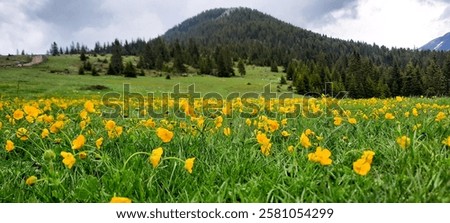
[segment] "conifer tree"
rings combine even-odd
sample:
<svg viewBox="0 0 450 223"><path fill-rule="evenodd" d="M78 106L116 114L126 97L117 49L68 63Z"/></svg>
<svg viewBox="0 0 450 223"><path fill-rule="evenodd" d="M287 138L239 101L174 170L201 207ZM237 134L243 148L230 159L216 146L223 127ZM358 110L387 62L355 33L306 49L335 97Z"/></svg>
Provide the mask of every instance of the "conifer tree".
<svg viewBox="0 0 450 223"><path fill-rule="evenodd" d="M112 49L112 55L110 61L108 72L108 74L113 75L118 75L122 74L123 68L122 49L122 47L118 39L116 39L113 44Z"/></svg>
<svg viewBox="0 0 450 223"><path fill-rule="evenodd" d="M238 66L238 70L240 75L243 76L247 75L246 74L246 71L244 63L242 59L240 59L237 66Z"/></svg>

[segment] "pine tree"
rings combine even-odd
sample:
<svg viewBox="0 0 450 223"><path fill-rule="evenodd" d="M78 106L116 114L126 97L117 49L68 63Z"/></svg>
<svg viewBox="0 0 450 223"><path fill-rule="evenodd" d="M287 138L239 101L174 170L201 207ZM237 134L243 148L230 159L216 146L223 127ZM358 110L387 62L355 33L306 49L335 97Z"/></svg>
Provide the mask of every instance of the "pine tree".
<svg viewBox="0 0 450 223"><path fill-rule="evenodd" d="M185 73L187 69L184 64L184 60L183 51L180 44L178 40L176 40L173 51L174 63L174 65L173 66L175 71L179 73Z"/></svg>
<svg viewBox="0 0 450 223"><path fill-rule="evenodd" d="M84 75L85 74L84 67L85 66L80 66L78 72L79 75Z"/></svg>
<svg viewBox="0 0 450 223"><path fill-rule="evenodd" d="M242 59L240 59L237 66L238 66L238 71L241 76L245 76L246 75L246 71L244 63Z"/></svg>
<svg viewBox="0 0 450 223"><path fill-rule="evenodd" d="M82 64L84 64L84 69L87 71L91 71L92 69L92 65L89 61L86 61Z"/></svg>
<svg viewBox="0 0 450 223"><path fill-rule="evenodd" d="M92 74L91 72L92 76L99 76L97 68L94 67L96 66L92 67Z"/></svg>
<svg viewBox="0 0 450 223"><path fill-rule="evenodd" d="M196 42L191 38L189 40L187 49L188 57L187 57L189 61L188 62L192 67L197 68L199 67L199 63L200 55Z"/></svg>
<svg viewBox="0 0 450 223"><path fill-rule="evenodd" d="M215 54L215 63L217 67L217 75L220 77L229 77L234 76L233 62L230 53L228 49L223 47L217 47L214 54Z"/></svg>
<svg viewBox="0 0 450 223"><path fill-rule="evenodd" d="M210 56L205 56L200 58L199 66L199 70L200 74L202 74L211 75L213 72L214 64Z"/></svg>
<svg viewBox="0 0 450 223"><path fill-rule="evenodd" d="M271 66L271 72L278 72L278 66L276 62L274 61L272 61Z"/></svg>
<svg viewBox="0 0 450 223"><path fill-rule="evenodd" d="M51 45L50 54L53 56L57 56L59 55L59 51L58 46L56 42L53 42Z"/></svg>
<svg viewBox="0 0 450 223"><path fill-rule="evenodd" d="M294 80L295 72L295 67L297 66L294 61L291 61L288 66L288 69L286 71L286 78L291 81Z"/></svg>
<svg viewBox="0 0 450 223"><path fill-rule="evenodd" d="M392 96L397 96L401 95L401 89L403 85L402 80L402 79L398 64L397 62L394 62L394 64L390 72L390 80L389 82L391 83L390 87L390 91L392 94Z"/></svg>
<svg viewBox="0 0 450 223"><path fill-rule="evenodd" d="M426 87L425 94L428 96L444 95L446 91L446 82L444 74L443 75L442 70L437 63L436 58L434 55L430 60L428 65L426 71L424 79L424 86Z"/></svg>
<svg viewBox="0 0 450 223"><path fill-rule="evenodd" d="M404 80L402 90L402 95L407 96L418 96L422 94L421 83L420 77L416 68L411 61L407 64L406 69L404 75Z"/></svg>
<svg viewBox="0 0 450 223"><path fill-rule="evenodd" d="M80 58L80 60L84 62L85 60L86 62L87 58L85 54L86 53L84 49L81 51Z"/></svg>
<svg viewBox="0 0 450 223"><path fill-rule="evenodd" d="M443 74L445 78L446 90L446 94L447 96L450 95L450 54L448 54L444 63L443 72Z"/></svg>
<svg viewBox="0 0 450 223"><path fill-rule="evenodd" d="M123 69L122 49L122 47L118 39L116 39L113 44L112 49L112 55L110 61L111 61L109 66L108 73L108 74L113 75L119 75L122 73Z"/></svg>
<svg viewBox="0 0 450 223"><path fill-rule="evenodd" d="M286 79L283 74L280 78L280 85L286 85L287 83Z"/></svg>
<svg viewBox="0 0 450 223"><path fill-rule="evenodd" d="M130 77L135 78L137 77L137 73L135 68L131 61L128 61L125 66L124 70L123 71L124 76L126 77Z"/></svg>

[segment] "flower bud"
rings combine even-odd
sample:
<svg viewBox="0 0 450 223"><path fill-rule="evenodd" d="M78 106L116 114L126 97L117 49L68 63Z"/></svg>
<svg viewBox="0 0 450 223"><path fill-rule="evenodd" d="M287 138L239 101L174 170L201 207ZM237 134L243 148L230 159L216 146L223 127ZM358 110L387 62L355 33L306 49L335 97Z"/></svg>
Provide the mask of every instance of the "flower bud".
<svg viewBox="0 0 450 223"><path fill-rule="evenodd" d="M43 156L44 160L49 161L54 160L56 157L56 155L54 151L52 150L45 150L44 154Z"/></svg>

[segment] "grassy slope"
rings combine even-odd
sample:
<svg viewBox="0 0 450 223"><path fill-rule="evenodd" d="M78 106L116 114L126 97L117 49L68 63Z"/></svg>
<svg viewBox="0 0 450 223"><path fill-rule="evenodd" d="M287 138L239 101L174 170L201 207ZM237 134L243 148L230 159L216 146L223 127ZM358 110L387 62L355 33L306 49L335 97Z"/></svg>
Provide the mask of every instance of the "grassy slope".
<svg viewBox="0 0 450 223"><path fill-rule="evenodd" d="M40 65L29 68L0 68L0 95L3 97L24 97L28 98L39 97L69 97L69 98L86 96L101 95L109 91L98 91L80 90L80 88L97 84L106 86L116 92L122 92L123 88L123 84L130 84L132 92L138 92L144 94L148 92L173 92L173 86L179 83L181 92L187 91L187 86L195 83L196 91L204 93L209 92L216 92L222 94L227 94L230 92L262 92L263 88L266 84L272 83L272 90L276 92L276 86L282 73L272 73L268 67L259 67L247 66L247 74L244 78L240 77L228 78L219 78L211 76L192 75L189 77L172 76L171 80L166 80L164 75L149 75L145 77L131 78L127 78L111 76L105 76L106 64L99 63L96 58L91 57L90 62L97 66L102 66L102 76L92 77L88 71L86 75L78 75L78 68L81 64L77 56L59 56L57 57L50 57L48 61ZM135 58L127 57L125 61L131 60L135 62ZM103 61L104 57L97 57ZM154 72L147 71L149 74Z"/></svg>
<svg viewBox="0 0 450 223"><path fill-rule="evenodd" d="M14 55L10 56L0 56L0 67L7 66L16 66L18 62L19 63L27 63L31 61L31 57L29 56L23 55L25 56L19 55Z"/></svg>

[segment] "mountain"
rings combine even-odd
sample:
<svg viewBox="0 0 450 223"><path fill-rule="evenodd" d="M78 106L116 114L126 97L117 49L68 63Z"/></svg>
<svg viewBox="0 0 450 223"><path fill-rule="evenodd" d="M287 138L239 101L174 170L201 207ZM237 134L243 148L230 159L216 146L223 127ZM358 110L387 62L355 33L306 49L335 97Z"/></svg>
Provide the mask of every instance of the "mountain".
<svg viewBox="0 0 450 223"><path fill-rule="evenodd" d="M420 48L422 50L430 50L445 51L449 51L450 49L450 32L446 34L445 35L432 40Z"/></svg>
<svg viewBox="0 0 450 223"><path fill-rule="evenodd" d="M243 58L248 58L250 63L260 65L269 65L274 61L281 65L287 65L293 58L303 60L318 59L332 61L338 60L340 55L349 54L356 50L360 52L364 55L372 54L374 50L379 54L384 54L380 47L358 42L340 40L315 33L282 21L271 16L253 9L245 8L221 8L208 10L186 20L180 24L167 31L162 37L167 41L171 41L178 40L182 42L187 42L193 38L204 49L209 50L213 50L218 46L226 46L232 52L234 57Z"/></svg>

